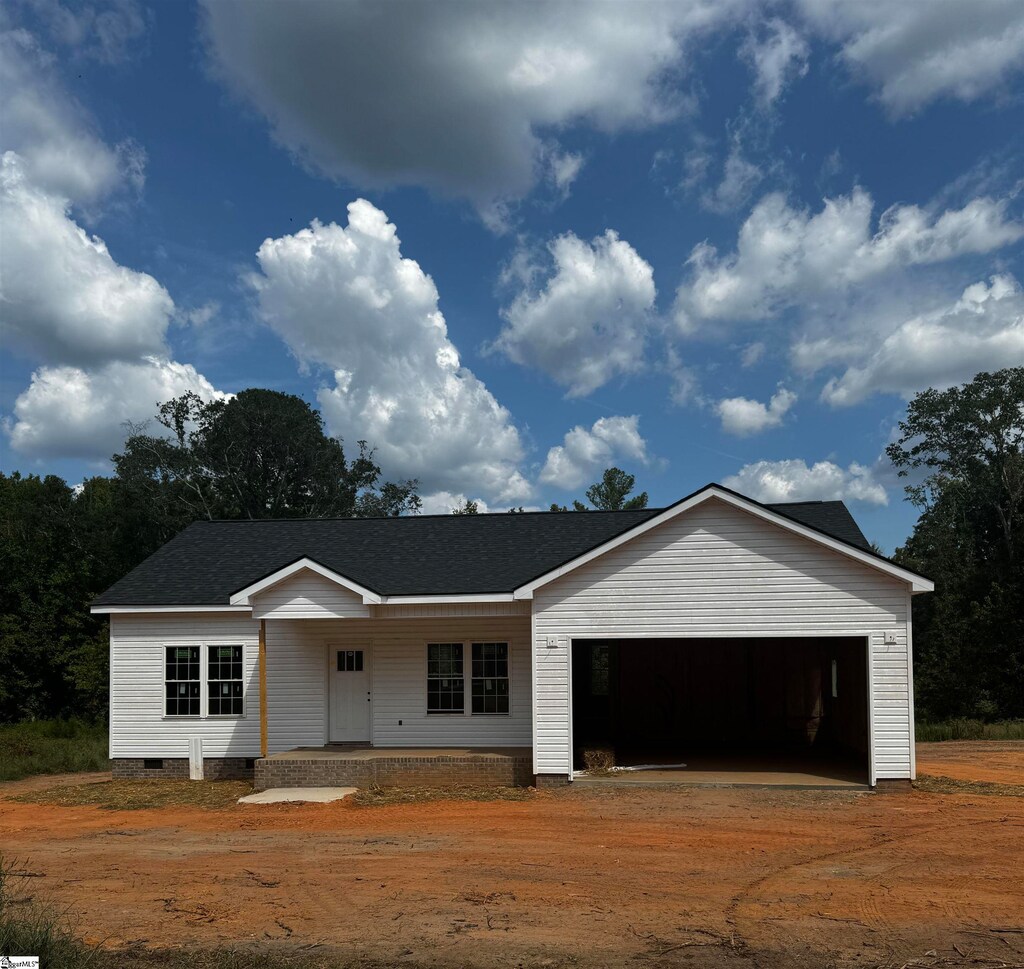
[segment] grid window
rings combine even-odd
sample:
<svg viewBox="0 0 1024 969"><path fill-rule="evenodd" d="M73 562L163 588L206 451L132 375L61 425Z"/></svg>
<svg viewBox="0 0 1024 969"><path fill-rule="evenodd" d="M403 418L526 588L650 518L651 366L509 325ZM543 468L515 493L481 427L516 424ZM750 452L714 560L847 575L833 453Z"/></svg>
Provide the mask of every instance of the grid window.
<svg viewBox="0 0 1024 969"><path fill-rule="evenodd" d="M200 712L200 650L198 646L165 647L165 715L170 716L198 716Z"/></svg>
<svg viewBox="0 0 1024 969"><path fill-rule="evenodd" d="M337 653L337 672L359 672L363 671L363 650L339 650Z"/></svg>
<svg viewBox="0 0 1024 969"><path fill-rule="evenodd" d="M509 688L508 643L472 643L472 714L509 714Z"/></svg>
<svg viewBox="0 0 1024 969"><path fill-rule="evenodd" d="M427 645L427 713L464 713L464 692L463 647L462 643L433 643Z"/></svg>
<svg viewBox="0 0 1024 969"><path fill-rule="evenodd" d="M208 651L208 714L241 716L243 712L243 662L241 646L209 646Z"/></svg>

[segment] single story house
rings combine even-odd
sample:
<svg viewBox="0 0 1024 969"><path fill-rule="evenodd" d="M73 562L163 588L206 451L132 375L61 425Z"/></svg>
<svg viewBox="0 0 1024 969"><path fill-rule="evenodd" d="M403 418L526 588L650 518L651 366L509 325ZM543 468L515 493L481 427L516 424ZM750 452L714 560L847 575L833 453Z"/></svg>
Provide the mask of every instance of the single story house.
<svg viewBox="0 0 1024 969"><path fill-rule="evenodd" d="M451 781L558 784L577 778L588 748L611 749L620 764L753 763L768 771L800 761L812 773L844 765L866 784L914 778L911 596L934 589L931 581L874 553L842 501L764 504L712 483L666 508L613 512L417 516L381 519L203 521L192 524L99 597L91 609L110 616L110 750L115 776L254 776L258 786L421 782L426 776Z"/></svg>

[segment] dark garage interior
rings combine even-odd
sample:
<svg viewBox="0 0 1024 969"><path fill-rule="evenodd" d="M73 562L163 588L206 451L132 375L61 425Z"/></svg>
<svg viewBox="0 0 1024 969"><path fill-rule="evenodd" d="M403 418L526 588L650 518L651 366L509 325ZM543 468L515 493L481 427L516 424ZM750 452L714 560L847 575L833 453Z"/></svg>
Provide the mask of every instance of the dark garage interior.
<svg viewBox="0 0 1024 969"><path fill-rule="evenodd" d="M572 684L574 769L584 769L586 751L613 752L616 766L687 764L672 768L682 782L694 771L727 777L743 772L811 775L866 784L868 772L868 729L866 644L864 638L796 637L788 638L625 639L573 641ZM647 775L665 780L664 771Z"/></svg>

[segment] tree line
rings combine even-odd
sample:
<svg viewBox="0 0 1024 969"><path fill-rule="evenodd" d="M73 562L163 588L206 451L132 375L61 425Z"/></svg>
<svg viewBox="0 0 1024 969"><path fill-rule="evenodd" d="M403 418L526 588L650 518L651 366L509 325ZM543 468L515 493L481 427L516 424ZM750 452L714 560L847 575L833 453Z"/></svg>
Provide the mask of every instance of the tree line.
<svg viewBox="0 0 1024 969"><path fill-rule="evenodd" d="M129 427L122 451L113 456L114 474L91 478L73 487L57 476L0 475L0 723L57 716L104 717L107 703L107 631L105 618L89 615L88 602L195 519L291 517L375 517L418 513L422 507L417 480L386 481L367 441L347 455L343 441L326 434L321 415L298 396L251 388L226 401L205 402L190 393L159 406L157 434L145 426ZM967 716L989 719L1024 717L1024 430L1024 367L979 375L965 386L917 394L888 453L899 473L907 478L907 495L921 513L912 535L893 559L936 580L936 593L914 598L915 675L918 713L928 718ZM550 511L622 510L647 507L648 493L633 494L636 479L619 468L608 468L580 501ZM474 515L479 508L469 499L453 512Z"/></svg>
<svg viewBox="0 0 1024 969"><path fill-rule="evenodd" d="M368 442L360 441L349 456L342 441L327 434L320 414L299 397L262 389L248 389L225 401L205 402L191 392L161 405L155 419L160 433L151 433L148 425L128 426L123 451L113 456L114 475L92 477L73 487L59 477L0 473L0 717L0 722L66 716L99 719L106 715L108 680L107 621L89 613L89 602L190 523L202 519L377 517L419 513L422 505L417 480L384 481ZM604 477L615 482L626 502L633 477L611 468ZM456 512L476 513L476 504L469 500ZM595 493L595 508L615 498Z"/></svg>

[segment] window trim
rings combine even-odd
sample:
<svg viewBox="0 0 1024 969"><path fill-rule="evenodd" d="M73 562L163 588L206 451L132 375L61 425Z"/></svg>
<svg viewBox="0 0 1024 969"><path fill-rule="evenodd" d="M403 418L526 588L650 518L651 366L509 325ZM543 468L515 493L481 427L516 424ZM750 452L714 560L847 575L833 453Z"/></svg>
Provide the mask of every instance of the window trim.
<svg viewBox="0 0 1024 969"><path fill-rule="evenodd" d="M162 697L161 720L169 722L238 721L248 719L249 679L247 665L247 659L255 645L252 641L238 638L225 641L194 640L161 640L160 645ZM208 648L213 646L240 646L242 651L242 714L208 714ZM186 715L170 714L166 713L166 648L200 647L200 713L196 715L190 714Z"/></svg>
<svg viewBox="0 0 1024 969"><path fill-rule="evenodd" d="M430 640L422 639L422 708L425 718L467 718L471 717L490 718L512 717L514 709L514 643L512 639L499 637L493 638L479 637L471 639L449 638L438 637ZM507 713L472 713L472 646L473 642L484 643L505 643L508 650L509 709ZM429 645L448 644L461 644L463 651L463 712L430 711L428 704L429 656Z"/></svg>

